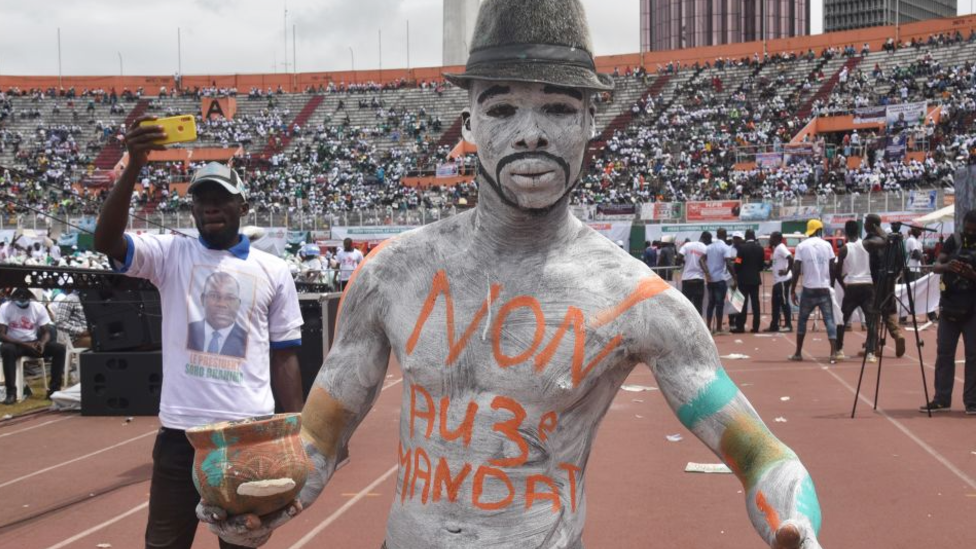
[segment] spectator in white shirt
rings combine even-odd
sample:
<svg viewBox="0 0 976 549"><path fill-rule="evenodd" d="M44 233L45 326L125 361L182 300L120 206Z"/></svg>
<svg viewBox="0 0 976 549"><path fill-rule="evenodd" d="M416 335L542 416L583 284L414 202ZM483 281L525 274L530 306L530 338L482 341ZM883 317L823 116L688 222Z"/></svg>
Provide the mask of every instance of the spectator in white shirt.
<svg viewBox="0 0 976 549"><path fill-rule="evenodd" d="M830 363L835 364L839 358L837 351L837 327L835 323L831 292L833 282L835 254L831 245L822 239L824 226L820 220L809 220L806 233L808 238L797 246L791 288L792 303L799 305L796 351L788 360L795 361L802 361L802 349L806 333L806 324L814 308L820 310L830 343ZM796 287L802 276L803 282L801 298L797 300Z"/></svg>
<svg viewBox="0 0 976 549"><path fill-rule="evenodd" d="M772 299L772 318L767 332L781 332L781 315L785 321L785 325L782 329L788 332L792 332L792 309L788 295L789 284L793 277L792 273L794 260L793 255L783 241L783 235L779 232L775 232L770 235L770 248L772 248L772 269L774 285Z"/></svg>
<svg viewBox="0 0 976 549"><path fill-rule="evenodd" d="M679 251L677 257L677 265L683 265L681 280L681 291L694 305L699 314L703 314L703 302L705 290L705 274L701 267L700 259L705 256L707 245L711 243L712 237L710 232L706 231L701 234L700 241L696 242L686 242Z"/></svg>
<svg viewBox="0 0 976 549"><path fill-rule="evenodd" d="M166 136L161 127L138 125L155 118L146 116L136 121L124 139L131 159L106 200L95 230L95 249L109 256L117 267L130 276L148 279L158 287L162 304L163 384L159 418L162 425L155 443L146 542L147 547L191 547L198 523L196 508L201 501L192 481L193 448L184 434L187 429L212 423L273 414L276 402L284 412L299 412L304 404L296 348L301 345L302 318L292 275L283 260L252 248L246 236L240 234L240 219L249 212L246 187L235 171L214 162L196 172L187 191L193 198L192 214L200 235L196 240L175 235L131 236L123 233L128 221L128 208L139 173L147 164L150 151L166 149L155 143ZM221 549L238 547L220 540Z"/></svg>
<svg viewBox="0 0 976 549"><path fill-rule="evenodd" d="M355 270L364 259L364 257L361 251L353 247L353 242L351 238L346 238L343 242L343 249L337 252L336 259L339 265L340 291L344 291L349 282L352 275Z"/></svg>
<svg viewBox="0 0 976 549"><path fill-rule="evenodd" d="M52 341L52 322L45 307L33 300L33 294L27 288L17 288L12 295L12 300L0 306L0 353L2 360L6 391L6 398L2 404L9 405L16 403L15 390L16 361L22 357L47 358L52 359L51 377L47 397L61 388L66 352L65 346Z"/></svg>

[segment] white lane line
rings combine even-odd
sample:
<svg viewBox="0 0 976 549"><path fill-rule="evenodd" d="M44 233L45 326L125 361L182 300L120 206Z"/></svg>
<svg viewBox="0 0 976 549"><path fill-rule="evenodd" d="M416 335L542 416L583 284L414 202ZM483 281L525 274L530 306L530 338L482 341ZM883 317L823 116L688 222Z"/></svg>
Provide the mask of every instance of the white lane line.
<svg viewBox="0 0 976 549"><path fill-rule="evenodd" d="M914 355L909 354L906 349L906 353L903 358L906 357L910 359L914 362L918 362L918 357ZM925 365L923 360L924 367L929 370L934 372L935 370L934 364L930 365L926 364ZM960 384L964 384L964 380L958 376L954 376L955 381ZM886 356L887 359L902 360L892 357L894 356ZM917 346L908 346L907 349L917 349ZM858 334L866 340L867 336L864 334ZM960 362L956 362L957 364Z"/></svg>
<svg viewBox="0 0 976 549"><path fill-rule="evenodd" d="M98 455L151 435L155 435L158 430L154 430L102 449L40 470L28 474L0 484L0 489L8 486L61 467Z"/></svg>
<svg viewBox="0 0 976 549"><path fill-rule="evenodd" d="M883 409L879 408L876 412L892 424L927 453L934 458L960 479L967 484L973 489L976 489L976 479L974 479L958 468L940 453L922 440L900 422L886 413ZM857 396L859 400L869 406L873 406L873 402L863 394L857 395L856 388L850 385L830 368L808 352L803 352L815 362L823 367L824 370L848 390L852 394ZM795 341L790 342L795 346ZM791 338L783 338L789 340Z"/></svg>
<svg viewBox="0 0 976 549"><path fill-rule="evenodd" d="M326 528L339 518L353 506L372 492L375 488L398 470L398 464L394 466L363 489L327 518L293 545L289 549L300 549L307 544ZM385 390L402 382L404 378L400 378L383 386L382 390Z"/></svg>
<svg viewBox="0 0 976 549"><path fill-rule="evenodd" d="M113 524L118 521L147 507L149 503L148 501L121 515L86 530L68 539L46 549L60 549L74 542ZM353 505L371 492L373 488L387 478L391 473L389 470L385 475L366 488L329 517L319 526L315 532L319 532L340 516ZM402 377L383 386L381 390L385 390L402 382ZM307 543L304 538L298 543L302 544ZM394 466L391 471L395 472L399 466ZM130 442L136 439L132 439L123 443ZM141 438L147 435L143 435L135 438ZM0 484L0 489L4 486ZM297 545L294 547L299 547L302 545ZM88 456L83 456L81 459Z"/></svg>
<svg viewBox="0 0 976 549"><path fill-rule="evenodd" d="M339 518L352 507L375 489L379 485L399 470L397 465L395 465L364 488L327 518L293 545L289 549L300 549L304 547L326 528Z"/></svg>
<svg viewBox="0 0 976 549"><path fill-rule="evenodd" d="M60 549L69 545L93 533L109 526L123 519L148 507L149 503L148 501L133 508L126 512L100 524L96 525L65 540L49 547L46 549Z"/></svg>
<svg viewBox="0 0 976 549"><path fill-rule="evenodd" d="M79 416L69 416L58 419L47 421L43 423L8 433L0 434L0 438L2 438L10 436L28 431L38 428L57 423L67 420L72 419Z"/></svg>

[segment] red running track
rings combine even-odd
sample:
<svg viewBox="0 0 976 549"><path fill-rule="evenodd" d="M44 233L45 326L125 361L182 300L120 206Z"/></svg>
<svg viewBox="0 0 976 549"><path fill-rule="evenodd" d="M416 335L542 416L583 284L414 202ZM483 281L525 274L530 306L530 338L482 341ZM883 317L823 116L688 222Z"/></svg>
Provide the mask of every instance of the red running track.
<svg viewBox="0 0 976 549"><path fill-rule="evenodd" d="M852 358L834 367L826 367L827 343L824 332L811 332L807 339L808 360L799 364L785 362L795 343L792 334L763 337L742 334L717 338L721 354L749 354L749 360L723 360L728 371L776 433L799 454L815 478L824 512L823 546L829 549L963 548L976 546L976 418L961 411L961 366L955 393L956 410L930 419L916 410L923 402L920 371L914 349L903 359L885 358L879 411L871 410L876 367L869 365L865 395L855 420L849 418L861 361ZM105 543L114 548L141 548L149 486L151 445L158 422L153 418L138 418L127 424L120 418L83 418L76 415L46 414L0 424L0 547L31 549L92 548ZM717 459L679 424L658 391L621 391L610 409L596 441L588 472L588 517L584 539L588 548L763 548L747 519L741 487L733 476L683 473L687 462L717 463ZM377 548L383 541L387 512L394 499L401 378L395 363L379 400L351 442L351 463L337 473L322 499L274 535L267 547L281 549L314 548ZM929 386L935 351L935 329L923 332ZM626 382L631 385L656 386L652 375L642 366ZM217 549L216 539L201 527L194 548ZM855 332L847 339L851 350L864 340L862 332ZM685 436L679 443L665 440L673 433Z"/></svg>

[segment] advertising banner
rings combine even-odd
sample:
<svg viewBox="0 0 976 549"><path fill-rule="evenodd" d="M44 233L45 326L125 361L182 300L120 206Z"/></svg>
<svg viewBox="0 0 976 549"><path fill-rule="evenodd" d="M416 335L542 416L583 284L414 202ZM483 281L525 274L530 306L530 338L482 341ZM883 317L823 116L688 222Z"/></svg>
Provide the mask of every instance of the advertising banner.
<svg viewBox="0 0 976 549"><path fill-rule="evenodd" d="M418 228L414 226L399 226L385 225L383 226L357 227L333 227L331 233L332 239L340 241L350 237L354 242L363 242L378 243L408 231Z"/></svg>
<svg viewBox="0 0 976 549"><path fill-rule="evenodd" d="M459 165L455 163L439 164L436 169L436 178L446 178L455 177L459 176Z"/></svg>
<svg viewBox="0 0 976 549"><path fill-rule="evenodd" d="M875 124L885 123L887 115L887 108L884 106L876 106L872 107L855 108L854 115L854 124L866 124L877 123Z"/></svg>
<svg viewBox="0 0 976 549"><path fill-rule="evenodd" d="M930 212L936 209L938 194L938 190L931 190L929 191L910 191L907 206L907 210L915 212Z"/></svg>
<svg viewBox="0 0 976 549"><path fill-rule="evenodd" d="M702 232L707 231L714 236L719 228L724 228L729 232L753 230L757 236L764 236L781 230L782 225L779 221L769 222L741 223L743 222L727 223L674 224L670 225L647 225L645 239L652 242L661 240L665 236L674 237L674 242L679 246L688 240L698 241Z"/></svg>
<svg viewBox="0 0 976 549"><path fill-rule="evenodd" d="M662 221L681 221L683 212L682 203L676 203L656 202L642 204L641 211L641 219L645 220Z"/></svg>
<svg viewBox="0 0 976 549"><path fill-rule="evenodd" d="M602 204L597 206L597 214L605 216L632 216L636 215L636 206L633 204Z"/></svg>
<svg viewBox="0 0 976 549"><path fill-rule="evenodd" d="M741 201L715 201L713 202L688 202L686 206L687 222L722 221L738 221L740 210L742 205Z"/></svg>
<svg viewBox="0 0 976 549"><path fill-rule="evenodd" d="M887 119L886 121L888 126L894 126L900 122L909 126L921 125L926 114L927 102L923 101L921 102L909 103L887 106Z"/></svg>
<svg viewBox="0 0 976 549"><path fill-rule="evenodd" d="M811 219L820 218L822 211L821 206L812 205L807 206L785 206L780 208L780 219L784 221L806 221Z"/></svg>
<svg viewBox="0 0 976 549"><path fill-rule="evenodd" d="M756 158L757 167L764 169L777 169L781 167L783 163L783 153L757 153Z"/></svg>
<svg viewBox="0 0 976 549"><path fill-rule="evenodd" d="M748 203L742 205L740 213L740 221L765 221L770 219L772 212L772 204L768 203Z"/></svg>

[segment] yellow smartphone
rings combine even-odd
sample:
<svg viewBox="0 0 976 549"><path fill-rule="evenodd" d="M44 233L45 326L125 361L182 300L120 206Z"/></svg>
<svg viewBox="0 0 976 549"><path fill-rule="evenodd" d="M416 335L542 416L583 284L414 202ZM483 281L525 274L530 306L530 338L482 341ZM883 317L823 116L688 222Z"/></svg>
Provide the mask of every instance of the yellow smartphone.
<svg viewBox="0 0 976 549"><path fill-rule="evenodd" d="M178 116L163 118L142 122L139 126L161 126L167 137L154 143L162 145L195 141L198 139L194 116L190 115L180 115Z"/></svg>

